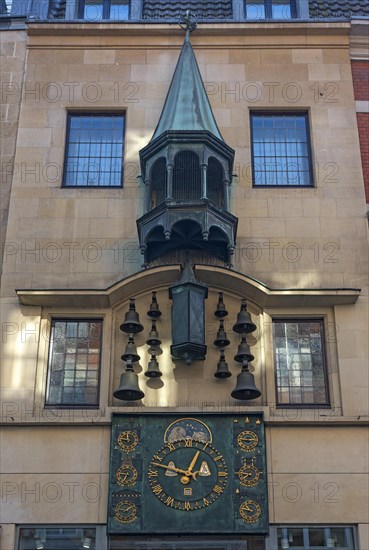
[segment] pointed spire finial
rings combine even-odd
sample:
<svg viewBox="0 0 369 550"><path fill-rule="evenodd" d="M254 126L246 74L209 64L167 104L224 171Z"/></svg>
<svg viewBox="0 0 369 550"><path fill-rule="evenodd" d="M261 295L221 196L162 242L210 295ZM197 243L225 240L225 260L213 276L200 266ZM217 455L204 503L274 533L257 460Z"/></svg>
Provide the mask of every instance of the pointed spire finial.
<svg viewBox="0 0 369 550"><path fill-rule="evenodd" d="M194 14L191 13L190 10L186 10L185 15L181 15L179 24L181 28L186 30L185 42L189 42L189 37L191 32L192 32L196 29L197 25L197 23Z"/></svg>

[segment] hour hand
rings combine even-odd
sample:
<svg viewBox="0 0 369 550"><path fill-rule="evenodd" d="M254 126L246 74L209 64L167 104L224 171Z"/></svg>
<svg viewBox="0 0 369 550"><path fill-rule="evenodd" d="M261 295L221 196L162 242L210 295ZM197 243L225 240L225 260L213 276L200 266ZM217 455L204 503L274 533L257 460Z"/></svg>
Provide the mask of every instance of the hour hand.
<svg viewBox="0 0 369 550"><path fill-rule="evenodd" d="M166 465L154 462L151 463L151 464L158 467L161 467L168 470L173 471L177 473L185 474L188 473L184 470L177 468L174 466Z"/></svg>

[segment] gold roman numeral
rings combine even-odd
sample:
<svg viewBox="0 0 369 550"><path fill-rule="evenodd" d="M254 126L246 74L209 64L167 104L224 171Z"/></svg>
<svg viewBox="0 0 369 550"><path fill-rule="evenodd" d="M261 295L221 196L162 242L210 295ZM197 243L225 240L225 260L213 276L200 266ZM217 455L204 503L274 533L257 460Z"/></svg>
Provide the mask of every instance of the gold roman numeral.
<svg viewBox="0 0 369 550"><path fill-rule="evenodd" d="M163 502L167 505L173 507L174 505L174 498L169 496L168 496L166 500Z"/></svg>
<svg viewBox="0 0 369 550"><path fill-rule="evenodd" d="M158 461L161 462L162 462L163 458L156 454L152 456L154 457L153 458Z"/></svg>
<svg viewBox="0 0 369 550"><path fill-rule="evenodd" d="M167 446L168 447L170 451L174 451L175 450L175 446L171 443L168 443Z"/></svg>
<svg viewBox="0 0 369 550"><path fill-rule="evenodd" d="M163 491L163 490L160 484L158 484L152 487L153 492L157 495L160 495Z"/></svg>
<svg viewBox="0 0 369 550"><path fill-rule="evenodd" d="M208 500L207 499L203 497L203 499L202 499L205 506L208 506L210 504Z"/></svg>
<svg viewBox="0 0 369 550"><path fill-rule="evenodd" d="M215 459L214 457L214 461L216 461L216 462L221 460L224 458L222 457L224 456L221 455L217 456Z"/></svg>
<svg viewBox="0 0 369 550"><path fill-rule="evenodd" d="M185 501L184 509L188 511L191 510L191 506L189 501Z"/></svg>
<svg viewBox="0 0 369 550"><path fill-rule="evenodd" d="M158 476L158 472L157 471L149 470L148 472L148 476L151 477L156 477Z"/></svg>
<svg viewBox="0 0 369 550"><path fill-rule="evenodd" d="M222 494L224 490L225 489L217 485L215 485L213 489L214 492L218 494Z"/></svg>
<svg viewBox="0 0 369 550"><path fill-rule="evenodd" d="M193 440L191 439L193 438L186 438L185 441L185 447L192 447Z"/></svg>

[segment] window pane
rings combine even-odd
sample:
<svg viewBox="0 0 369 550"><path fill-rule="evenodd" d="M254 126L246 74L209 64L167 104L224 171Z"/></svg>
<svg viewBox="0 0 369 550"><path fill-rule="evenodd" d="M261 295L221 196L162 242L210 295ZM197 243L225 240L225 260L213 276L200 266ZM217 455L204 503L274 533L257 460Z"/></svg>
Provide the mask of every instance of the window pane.
<svg viewBox="0 0 369 550"><path fill-rule="evenodd" d="M272 18L275 19L291 19L292 15L291 10L290 0L273 0L272 7Z"/></svg>
<svg viewBox="0 0 369 550"><path fill-rule="evenodd" d="M19 543L18 550L32 550L36 549L53 550L79 550L82 548L92 550L96 550L96 528L57 528L53 527L41 528L28 527L19 529Z"/></svg>
<svg viewBox="0 0 369 550"><path fill-rule="evenodd" d="M84 18L88 20L89 21L94 21L101 20L103 17L103 1L101 0L85 0L84 13Z"/></svg>
<svg viewBox="0 0 369 550"><path fill-rule="evenodd" d="M127 1L117 0L111 0L110 11L110 19L115 20L128 20L129 16L129 6Z"/></svg>
<svg viewBox="0 0 369 550"><path fill-rule="evenodd" d="M277 528L278 546L278 550L300 550L304 549L317 550L321 548L329 549L336 548L343 550L354 550L353 535L353 529L349 527L284 527L282 528Z"/></svg>
<svg viewBox="0 0 369 550"><path fill-rule="evenodd" d="M256 20L261 19L265 19L265 11L264 0L247 0L246 3L246 18Z"/></svg>
<svg viewBox="0 0 369 550"><path fill-rule="evenodd" d="M124 115L118 115L103 116L92 114L83 116L71 114L69 118L69 132L67 142L67 155L64 179L64 186L92 187L101 186L112 186L117 187L122 185L123 154L124 142Z"/></svg>
<svg viewBox="0 0 369 550"><path fill-rule="evenodd" d="M251 115L254 186L266 185L275 186L312 186L312 175L307 124L307 116L303 114L255 114Z"/></svg>
<svg viewBox="0 0 369 550"><path fill-rule="evenodd" d="M303 404L327 404L326 378L323 343L323 331L322 322L300 321L279 321L274 321L274 341L276 376L278 403Z"/></svg>
<svg viewBox="0 0 369 550"><path fill-rule="evenodd" d="M98 390L100 367L102 321L69 321L55 320L52 322L51 341L49 356L48 389L46 404L51 405L86 405L98 404Z"/></svg>

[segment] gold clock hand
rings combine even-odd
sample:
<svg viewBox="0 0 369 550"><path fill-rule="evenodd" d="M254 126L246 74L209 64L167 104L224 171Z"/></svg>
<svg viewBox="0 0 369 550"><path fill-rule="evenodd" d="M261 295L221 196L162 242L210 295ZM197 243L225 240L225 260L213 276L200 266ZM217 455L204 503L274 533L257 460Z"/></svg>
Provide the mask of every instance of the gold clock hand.
<svg viewBox="0 0 369 550"><path fill-rule="evenodd" d="M163 464L152 462L151 464L155 466L160 467L179 473L186 475L187 475L187 471L182 469L177 468L173 466L168 466ZM190 475L192 475L191 473Z"/></svg>
<svg viewBox="0 0 369 550"><path fill-rule="evenodd" d="M192 470L195 465L196 462L200 453L200 451L198 450L193 458L187 471L187 475L192 475Z"/></svg>

